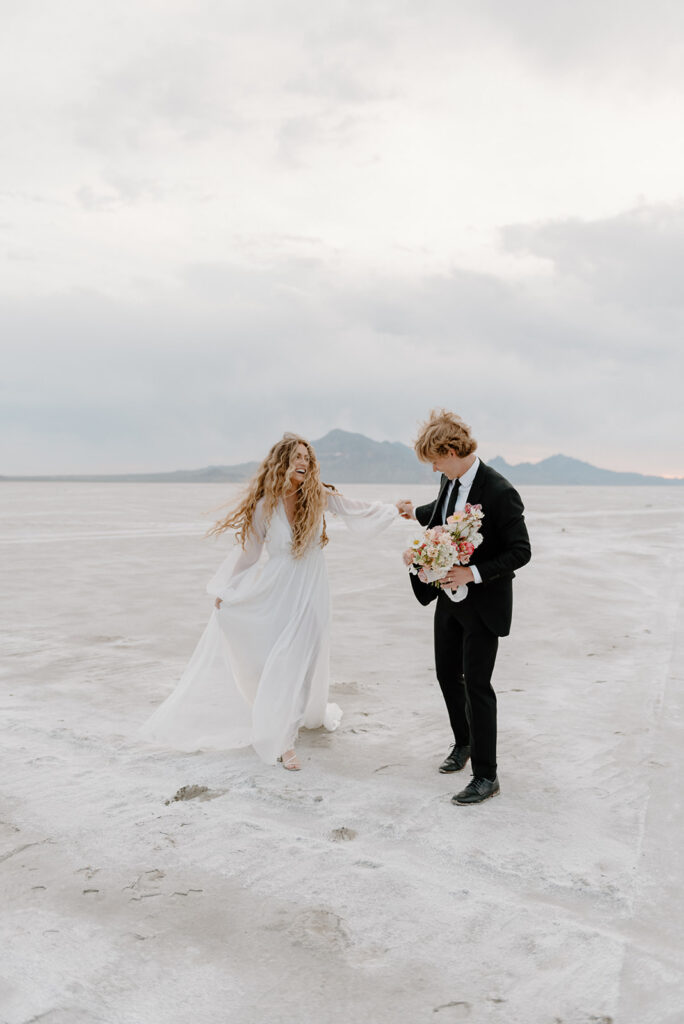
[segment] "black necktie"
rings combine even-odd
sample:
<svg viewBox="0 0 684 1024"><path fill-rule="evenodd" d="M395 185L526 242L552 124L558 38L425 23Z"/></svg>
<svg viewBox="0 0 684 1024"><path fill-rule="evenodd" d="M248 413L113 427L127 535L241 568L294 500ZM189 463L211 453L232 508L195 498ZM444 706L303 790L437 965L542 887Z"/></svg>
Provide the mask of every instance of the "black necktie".
<svg viewBox="0 0 684 1024"><path fill-rule="evenodd" d="M448 517L454 513L455 507L460 486L460 480L456 477L449 499L444 518L445 523Z"/></svg>

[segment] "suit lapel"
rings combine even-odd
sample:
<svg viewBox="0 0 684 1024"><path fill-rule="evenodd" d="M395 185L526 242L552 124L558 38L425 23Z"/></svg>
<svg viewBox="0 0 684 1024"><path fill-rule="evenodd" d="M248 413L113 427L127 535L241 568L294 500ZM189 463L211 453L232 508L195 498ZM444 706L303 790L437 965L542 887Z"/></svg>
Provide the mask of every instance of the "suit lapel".
<svg viewBox="0 0 684 1024"><path fill-rule="evenodd" d="M481 504L481 494L484 488L484 484L488 470L488 467L481 460L468 495L468 504Z"/></svg>
<svg viewBox="0 0 684 1024"><path fill-rule="evenodd" d="M449 481L448 477L446 475L442 475L441 483L439 493L434 508L433 513L428 524L428 528L435 524L437 518L442 505L445 490L448 485Z"/></svg>

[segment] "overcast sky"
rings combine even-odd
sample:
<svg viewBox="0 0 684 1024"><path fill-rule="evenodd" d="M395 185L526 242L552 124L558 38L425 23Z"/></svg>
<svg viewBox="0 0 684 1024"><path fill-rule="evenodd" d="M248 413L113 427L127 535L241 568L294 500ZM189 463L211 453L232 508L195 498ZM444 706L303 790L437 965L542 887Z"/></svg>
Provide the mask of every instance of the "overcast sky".
<svg viewBox="0 0 684 1024"><path fill-rule="evenodd" d="M1 411L0 474L175 469L256 459L287 428L315 439L335 426L409 444L429 407L446 404L471 422L483 453L517 462L562 452L609 468L684 476L684 125L684 4L679 0L296 0L122 0L106 5L87 0L0 0L0 251Z"/></svg>

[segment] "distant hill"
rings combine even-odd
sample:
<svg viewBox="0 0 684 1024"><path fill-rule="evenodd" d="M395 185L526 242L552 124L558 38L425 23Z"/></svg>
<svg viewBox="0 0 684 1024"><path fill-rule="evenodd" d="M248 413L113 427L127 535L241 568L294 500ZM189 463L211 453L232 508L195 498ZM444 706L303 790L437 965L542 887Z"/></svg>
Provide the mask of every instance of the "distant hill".
<svg viewBox="0 0 684 1024"><path fill-rule="evenodd" d="M313 443L321 465L321 476L324 481L336 484L357 483L429 483L435 479L431 467L419 463L412 448L399 442L377 442L361 434L335 429ZM563 455L555 455L539 462L510 465L500 455L487 462L515 484L584 485L662 485L683 484L684 480L605 470ZM259 465L253 461L230 466L210 466L198 469L158 473L106 475L102 474L46 476L0 476L0 481L124 482L195 483L216 482L235 483L249 480Z"/></svg>
<svg viewBox="0 0 684 1024"><path fill-rule="evenodd" d="M515 465L508 464L503 458L498 456L488 461L489 465L493 467L515 485L529 484L544 485L620 485L624 486L653 485L675 485L684 483L682 478L672 479L627 472L619 472L598 468L590 464L558 453L537 463L522 463Z"/></svg>
<svg viewBox="0 0 684 1024"><path fill-rule="evenodd" d="M322 480L335 484L356 483L409 483L430 482L433 478L432 468L419 463L412 448L399 442L377 442L361 434L335 429L319 439L312 442L320 462ZM209 482L244 482L250 479L259 465L254 461L231 466L210 466L199 469L157 473L103 474L17 477L0 476L0 481L126 482L190 483Z"/></svg>
<svg viewBox="0 0 684 1024"><path fill-rule="evenodd" d="M399 442L376 442L361 434L335 429L313 444L320 462L322 480L333 483L409 483L430 482L434 477L431 467L418 462L413 449Z"/></svg>

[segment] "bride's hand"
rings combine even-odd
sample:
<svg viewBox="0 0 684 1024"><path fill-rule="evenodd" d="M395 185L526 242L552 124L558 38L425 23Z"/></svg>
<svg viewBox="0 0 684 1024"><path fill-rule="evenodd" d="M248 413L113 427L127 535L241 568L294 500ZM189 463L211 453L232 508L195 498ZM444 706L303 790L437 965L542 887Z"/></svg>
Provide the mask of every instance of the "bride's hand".
<svg viewBox="0 0 684 1024"><path fill-rule="evenodd" d="M412 549L408 549L403 552L402 557L403 561L406 566L410 566L413 561L414 554Z"/></svg>
<svg viewBox="0 0 684 1024"><path fill-rule="evenodd" d="M396 502L396 506L402 518L411 520L415 518L413 503L408 499L404 499Z"/></svg>
<svg viewBox="0 0 684 1024"><path fill-rule="evenodd" d="M220 609L223 600L217 597L215 600L215 607L216 609Z"/></svg>

